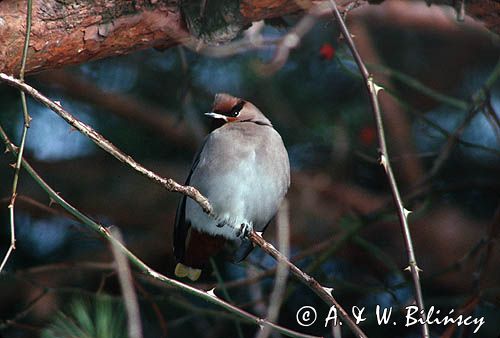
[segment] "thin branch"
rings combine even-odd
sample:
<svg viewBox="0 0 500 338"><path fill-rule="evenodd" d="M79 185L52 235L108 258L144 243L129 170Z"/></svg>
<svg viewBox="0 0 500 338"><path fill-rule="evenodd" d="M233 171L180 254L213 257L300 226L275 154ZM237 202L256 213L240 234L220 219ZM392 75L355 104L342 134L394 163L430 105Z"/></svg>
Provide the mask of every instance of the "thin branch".
<svg viewBox="0 0 500 338"><path fill-rule="evenodd" d="M447 140L440 150L438 156L435 160L430 170L417 185L421 185L428 182L431 178L435 177L446 161L449 157L453 149L456 145L467 127L475 116L480 112L483 112L487 118L492 116L489 113L490 102L489 91L500 75L500 58L495 67L482 87L477 90L472 96L472 100L468 105L469 109L465 117L458 127L447 138ZM494 123L491 127L495 128ZM496 116L494 111L492 115Z"/></svg>
<svg viewBox="0 0 500 338"><path fill-rule="evenodd" d="M419 185L425 183L430 179L436 176L447 160L451 154L453 149L458 142L458 140L462 135L467 127L475 116L481 111L475 108L474 110L469 111L463 120L457 128L450 135L447 139L445 143L441 148L438 155L434 161L432 166L428 173L421 179L423 180L416 185Z"/></svg>
<svg viewBox="0 0 500 338"><path fill-rule="evenodd" d="M272 60L269 64L261 64L258 70L262 75L270 76L280 69L287 61L291 50L297 48L304 35L308 33L312 29L323 12L325 8L326 3L320 3L311 7L311 8L290 31L281 38L280 39Z"/></svg>
<svg viewBox="0 0 500 338"><path fill-rule="evenodd" d="M285 293L286 289L287 280L289 272L288 265L283 261L278 261L274 287L271 293L268 309L267 319L272 322L277 321ZM290 239L289 204L287 200L285 200L282 205L276 217L278 244L278 249L287 259L290 255ZM265 328L258 333L257 338L268 338L271 332L269 328Z"/></svg>
<svg viewBox="0 0 500 338"><path fill-rule="evenodd" d="M411 88L416 90L425 95L439 102L447 105L454 108L462 110L467 110L468 104L466 101L449 96L442 93L424 84L415 78L397 70L378 64L377 65L371 64L367 64L368 68L373 71L378 73L385 74L390 76Z"/></svg>
<svg viewBox="0 0 500 338"><path fill-rule="evenodd" d="M364 332L360 328L332 295L333 289L323 286L311 276L301 270L292 263L273 246L262 238L263 237L254 231L248 232L248 237L253 243L261 248L265 252L278 261L286 262L290 270L295 276L315 293L330 306L335 306L341 318L351 329L357 336L365 338L367 337Z"/></svg>
<svg viewBox="0 0 500 338"><path fill-rule="evenodd" d="M375 72L387 72L388 75L393 75L397 79L414 89L419 91L423 94L428 96L439 102L458 109L466 110L468 106L466 101L464 101L447 96L432 89L426 86L417 80L409 76L398 71L387 68L383 71L380 65L368 65L369 69ZM409 104L398 96L396 91L390 88L384 88L385 92L391 96L401 105L411 113L423 121L439 133L446 137L450 137L451 133L427 117L420 111ZM456 140L463 146L482 150L494 155L500 156L500 151L483 145L463 140L461 137ZM348 74L354 78L363 78L358 74L353 71L338 58L337 61L340 67ZM487 84L492 81L487 81L486 84ZM496 74L495 70L492 74Z"/></svg>
<svg viewBox="0 0 500 338"><path fill-rule="evenodd" d="M87 261L81 262L68 262L56 263L44 265L37 266L25 269L16 271L15 274L17 276L38 274L50 272L51 273L55 273L59 272L64 273L71 269L93 270L96 271L109 271L114 269L114 263L107 263Z"/></svg>
<svg viewBox="0 0 500 338"><path fill-rule="evenodd" d="M141 101L129 95L122 93L110 91L104 91L97 85L93 82L81 76L75 75L71 72L63 70L58 70L45 73L38 74L35 79L52 88L57 88L67 95L78 100L89 103L98 108L93 112L105 111L134 123L137 127L138 123L145 127L150 131L160 135L165 140L176 146L195 150L197 136L192 129L187 126L187 124L174 117L174 113L153 104L149 104Z"/></svg>
<svg viewBox="0 0 500 338"><path fill-rule="evenodd" d="M59 105L48 98L32 87L4 73L0 73L0 79L10 85L17 88L30 95L35 99L49 108L61 117L74 128L92 140L98 146L113 156L120 161L126 164L136 171L153 181L160 184L167 190L173 192L179 192L190 197L199 204L206 213L213 216L213 211L208 199L203 196L195 187L181 185L172 179L166 179L147 169L137 162L130 156L124 153L90 126L77 119Z"/></svg>
<svg viewBox="0 0 500 338"><path fill-rule="evenodd" d="M224 296L227 301L231 303L235 303L234 302L230 296L225 285L225 283L213 258L210 258L210 261L212 268L217 280L217 286L221 289ZM240 324L237 320L237 322L235 322L235 327L237 331L238 337L238 338L242 338L244 337L242 329Z"/></svg>
<svg viewBox="0 0 500 338"><path fill-rule="evenodd" d="M0 73L0 79L8 84L25 92L55 112L74 128L89 138L98 146L122 162L128 165L136 171L144 175L153 181L160 184L169 191L181 193L188 196L197 202L208 215L215 217L212 207L207 199L194 187L181 185L171 179L166 179L145 168L119 149L90 126L80 121L56 103L49 99L34 88L4 73ZM95 230L102 236L120 246L130 260L145 273L168 284L176 286L183 285L185 291L196 290L195 294L200 295L207 300L214 298L220 301L217 297L203 292L160 274L150 268L113 237L105 227L95 222L65 201L42 180L30 166L28 172L40 184L46 187L49 194L55 201L81 221ZM287 260L287 264L291 264L295 267L295 271L303 282L318 293L328 304L337 306L340 310L341 315L355 332L362 337L366 337L359 327L349 317L346 311L342 309L336 300L317 282ZM257 324L264 323L276 329L285 334L297 334L297 333L253 316L252 321ZM0 134L10 151L15 152L15 147L9 140L6 134L0 129ZM242 311L247 317L251 315L225 302L221 306L234 311ZM260 236L259 245L267 252L264 247L273 247ZM278 252L280 259L287 259ZM315 281L311 285L311 280Z"/></svg>
<svg viewBox="0 0 500 338"><path fill-rule="evenodd" d="M27 133L30 123L31 118L28 112L26 97L24 92L20 91L23 113L24 119L24 123L20 146L17 158L15 164L15 171L12 186L12 190L10 202L8 206L9 211L10 235L10 245L0 265L0 272L2 271L15 247L16 238L15 237L15 204L17 193L17 189L21 165L21 160L23 155ZM25 38L20 73L20 82L24 82L24 77L29 43L31 30L32 12L32 0L28 0L27 3L26 26Z"/></svg>
<svg viewBox="0 0 500 338"><path fill-rule="evenodd" d="M27 304L23 310L17 313L10 319L1 320L0 323L0 330L6 329L8 327L12 325L16 322L22 319L28 315L31 311L38 303L41 299L47 295L49 291L48 289L43 289L39 295L37 296Z"/></svg>
<svg viewBox="0 0 500 338"><path fill-rule="evenodd" d="M115 264L122 293L123 301L125 305L127 316L128 338L142 338L143 336L141 320L137 295L134 288L133 278L131 272L128 260L120 249L113 243L111 247L116 264ZM114 227L110 229L111 234L115 237L118 242L123 242L123 239L118 228Z"/></svg>
<svg viewBox="0 0 500 338"><path fill-rule="evenodd" d="M118 240L110 234L108 228L96 222L69 203L64 199L52 188L45 182L24 158L22 158L22 166L35 181L49 196L53 200L84 224L95 231L104 238L119 248L122 253L142 272L146 275L151 277L168 285L179 289L206 301L219 306L241 317L246 321L261 326L269 326L281 333L290 337L303 337L310 338L315 336L300 333L283 327L253 315L235 306L228 303L217 297L214 293L214 289L207 291L201 290L161 274L152 269L136 256ZM0 125L0 137L4 142L6 146L13 154L17 154L17 149L12 143Z"/></svg>
<svg viewBox="0 0 500 338"><path fill-rule="evenodd" d="M420 284L419 269L417 265L407 218L409 211L404 208L403 204L390 162L386 144L381 113L377 96L378 92L381 88L375 85L373 78L364 64L357 50L350 34L340 13L337 8L335 0L329 0L334 12L334 16L338 23L349 48L359 68L369 94L370 101L376 122L380 152L380 162L384 169L388 178L394 200L397 210L409 262L408 268L412 275L416 302L421 314L424 323L422 326L422 336L428 338L430 335L425 313L425 308Z"/></svg>
<svg viewBox="0 0 500 338"><path fill-rule="evenodd" d="M167 324L161 310L158 305L153 298L150 293L145 290L141 285L141 284L134 280L134 284L137 289L144 299L151 304L152 309L154 312L158 320L162 333L162 338L166 338L168 336L167 333Z"/></svg>

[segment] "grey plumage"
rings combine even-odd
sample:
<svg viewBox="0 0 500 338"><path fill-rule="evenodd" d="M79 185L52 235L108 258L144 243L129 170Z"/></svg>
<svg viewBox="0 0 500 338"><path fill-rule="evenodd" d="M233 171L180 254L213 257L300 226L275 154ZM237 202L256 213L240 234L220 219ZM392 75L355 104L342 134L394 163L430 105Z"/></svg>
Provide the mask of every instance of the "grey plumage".
<svg viewBox="0 0 500 338"><path fill-rule="evenodd" d="M190 184L198 188L210 201L218 218L213 220L205 214L197 203L188 198L186 206L186 214L193 227L213 235L221 235L229 239L236 239L240 233L242 223L252 227L257 231L262 231L264 227L275 214L288 188L289 182L289 167L288 158L280 136L272 127L265 125L260 125L250 122L226 124L209 135L200 155L200 159L191 177Z"/></svg>
<svg viewBox="0 0 500 338"><path fill-rule="evenodd" d="M217 218L212 218L206 215L198 204L192 200L184 197L179 205L175 228L174 243L177 259L182 262L185 249L185 241L189 227L212 236L219 236L232 241L237 241L242 246L237 260L244 258L251 248L248 243L239 242L245 229L263 231L277 211L289 187L290 179L289 159L281 137L266 117L252 104L225 94L217 94L214 106L214 113L208 114L212 117L224 120L225 124L208 135L194 162L186 183L195 187L209 199Z"/></svg>

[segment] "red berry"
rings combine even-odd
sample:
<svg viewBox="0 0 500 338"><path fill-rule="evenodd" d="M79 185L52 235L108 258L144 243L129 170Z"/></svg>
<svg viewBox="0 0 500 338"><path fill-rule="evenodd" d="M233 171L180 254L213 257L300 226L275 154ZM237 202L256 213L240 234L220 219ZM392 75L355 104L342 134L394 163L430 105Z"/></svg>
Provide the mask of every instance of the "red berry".
<svg viewBox="0 0 500 338"><path fill-rule="evenodd" d="M374 128L370 126L366 126L361 129L359 135L360 142L365 146L369 146L375 141L376 135L375 130Z"/></svg>
<svg viewBox="0 0 500 338"><path fill-rule="evenodd" d="M335 55L335 48L329 43L324 43L321 47L319 52L321 57L322 58L326 60L331 60Z"/></svg>

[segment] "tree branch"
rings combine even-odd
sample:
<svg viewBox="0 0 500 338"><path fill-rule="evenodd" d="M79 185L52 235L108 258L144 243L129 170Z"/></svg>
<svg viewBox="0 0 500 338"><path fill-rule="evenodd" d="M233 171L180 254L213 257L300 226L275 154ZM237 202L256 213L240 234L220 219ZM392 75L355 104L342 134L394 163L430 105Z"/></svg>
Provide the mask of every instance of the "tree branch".
<svg viewBox="0 0 500 338"><path fill-rule="evenodd" d="M143 175L161 185L170 192L179 192L190 197L198 203L208 215L213 215L213 210L208 200L194 187L181 185L170 178L166 179L147 169L137 162L130 156L124 153L90 126L80 121L63 109L61 105L52 101L35 89L19 80L0 72L0 79L12 86L17 88L30 95L35 99L49 108L56 113L72 126L90 139L98 146L113 156L120 161L126 164Z"/></svg>
<svg viewBox="0 0 500 338"><path fill-rule="evenodd" d="M123 1L111 0L81 1L77 3L64 1L44 0L35 2L33 9L33 35L30 45L26 67L26 72L31 73L72 64L79 64L102 58L128 54L135 51L152 47L164 49L189 41L194 45L200 40L191 36L180 10L180 0L167 1L131 0ZM24 31L24 17L27 0L0 1L0 42L0 71L9 74L18 74L21 66ZM269 6L267 1L251 0L241 0L235 13L239 18L237 25L240 30L250 23L267 18L281 17L289 14L308 10L314 2L291 0L280 0ZM486 27L496 34L500 33L500 6L496 0L471 0L466 2L465 13L482 22ZM369 2L357 0L347 0L341 4L347 7L351 4L358 6L366 6ZM454 0L432 1L432 3L454 6Z"/></svg>
<svg viewBox="0 0 500 338"><path fill-rule="evenodd" d="M307 286L322 299L326 303L331 306L335 306L338 311L339 315L347 324L358 337L367 337L358 325L352 320L347 312L332 295L333 289L323 286L312 277L298 268L297 266L292 263L273 246L262 238L262 236L253 231L248 234L248 238L256 245L279 262L285 262L288 266L290 270L303 284Z"/></svg>
<svg viewBox="0 0 500 338"><path fill-rule="evenodd" d="M21 161L25 147L26 138L31 118L28 111L26 97L24 92L20 91L24 122L20 146L17 158L14 167L15 171L12 186L12 190L10 202L8 206L9 211L10 229L10 245L0 265L0 272L2 271L6 264L15 247L16 238L15 237L15 205L17 194L17 190L21 165ZM26 27L20 73L20 81L24 83L24 79L26 63L30 38L32 18L32 1L28 0L27 4Z"/></svg>
<svg viewBox="0 0 500 338"><path fill-rule="evenodd" d="M379 106L378 97L378 91L382 88L375 85L372 75L368 71L356 48L356 47L341 15L337 8L335 0L330 0L334 12L334 16L339 26L364 80L367 89L377 128L380 157L380 163L383 167L387 176L397 210L409 262L408 269L411 273L413 280L415 299L424 323L422 326L422 336L426 338L430 337L428 325L426 320L425 308L420 284L419 269L417 264L407 218L410 212L404 208L403 204L390 162L386 144L381 111Z"/></svg>
<svg viewBox="0 0 500 338"><path fill-rule="evenodd" d="M221 299L214 293L214 289L207 291L201 290L161 274L152 269L136 256L124 245L114 237L111 234L108 228L96 222L73 206L63 198L40 177L27 161L23 157L22 162L22 166L37 183L50 197L53 200L84 224L95 231L123 253L131 262L135 266L146 275L154 279L193 295L211 303L219 306L243 318L247 321L258 325L269 326L281 333L291 337L296 337L315 338L315 336L304 334L285 328L261 318L255 316L235 306L228 303ZM0 136L9 151L16 155L18 150L12 143L0 125Z"/></svg>

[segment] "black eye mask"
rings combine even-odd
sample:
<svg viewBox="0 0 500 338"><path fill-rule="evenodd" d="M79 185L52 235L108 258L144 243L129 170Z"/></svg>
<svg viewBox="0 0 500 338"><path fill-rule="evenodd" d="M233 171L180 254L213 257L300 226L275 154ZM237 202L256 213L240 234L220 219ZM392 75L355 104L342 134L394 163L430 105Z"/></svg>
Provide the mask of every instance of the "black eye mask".
<svg viewBox="0 0 500 338"><path fill-rule="evenodd" d="M239 113L243 107L245 103L245 101L241 100L235 105L227 115L227 116L231 117L235 117L238 116Z"/></svg>

